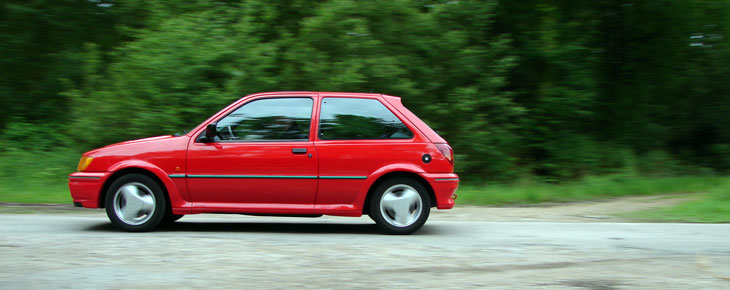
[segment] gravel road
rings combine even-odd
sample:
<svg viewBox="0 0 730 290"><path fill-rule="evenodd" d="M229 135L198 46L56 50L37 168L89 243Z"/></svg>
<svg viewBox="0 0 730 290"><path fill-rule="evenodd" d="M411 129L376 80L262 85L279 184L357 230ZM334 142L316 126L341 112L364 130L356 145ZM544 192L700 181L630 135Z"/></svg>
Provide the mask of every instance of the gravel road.
<svg viewBox="0 0 730 290"><path fill-rule="evenodd" d="M388 236L378 234L374 225L368 218L298 218L254 217L235 215L189 215L167 229L148 233L127 233L114 230L101 210L74 211L65 213L0 214L0 289L97 288L107 289L150 288L292 288L390 288L401 289L444 288L463 289L486 288L609 289L730 289L730 224L693 224L596 222L592 217L586 217L589 222L579 220L527 221L485 221L479 217L489 210L476 207L458 207L454 210L435 212L422 230L411 236Z"/></svg>

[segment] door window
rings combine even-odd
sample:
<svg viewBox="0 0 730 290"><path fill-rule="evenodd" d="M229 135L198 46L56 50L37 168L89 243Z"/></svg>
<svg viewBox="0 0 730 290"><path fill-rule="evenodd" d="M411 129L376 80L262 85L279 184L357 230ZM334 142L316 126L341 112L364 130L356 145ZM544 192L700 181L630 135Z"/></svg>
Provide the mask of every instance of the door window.
<svg viewBox="0 0 730 290"><path fill-rule="evenodd" d="M215 141L265 141L280 140L295 141L308 140L313 102L312 98L272 98L252 101L244 105L217 122L217 136Z"/></svg>
<svg viewBox="0 0 730 290"><path fill-rule="evenodd" d="M343 98L334 98L330 97L322 99L319 128L319 138L323 140L375 139L409 139L413 137L412 132L387 108L379 101L375 99Z"/></svg>

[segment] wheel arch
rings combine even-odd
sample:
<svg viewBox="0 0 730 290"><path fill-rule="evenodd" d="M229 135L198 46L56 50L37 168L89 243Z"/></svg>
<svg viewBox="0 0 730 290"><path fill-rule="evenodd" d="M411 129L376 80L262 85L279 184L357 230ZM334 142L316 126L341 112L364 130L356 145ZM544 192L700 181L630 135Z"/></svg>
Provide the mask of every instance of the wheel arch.
<svg viewBox="0 0 730 290"><path fill-rule="evenodd" d="M107 194L110 187L116 180L123 176L130 174L141 174L149 177L158 184L163 191L166 200L167 208L171 208L171 204L170 200L169 191L164 183L157 175L150 171L146 169L139 167L126 167L116 171L107 179L103 185L99 194L99 208L104 208Z"/></svg>
<svg viewBox="0 0 730 290"><path fill-rule="evenodd" d="M432 187L424 178L417 174L413 172L403 171L393 171L382 175L375 180L369 188L362 207L362 214L368 214L370 210L370 202L376 188L385 181L392 178L401 177L409 178L414 180L422 184L426 189L428 193L431 200L430 207L436 207L436 201L434 189Z"/></svg>

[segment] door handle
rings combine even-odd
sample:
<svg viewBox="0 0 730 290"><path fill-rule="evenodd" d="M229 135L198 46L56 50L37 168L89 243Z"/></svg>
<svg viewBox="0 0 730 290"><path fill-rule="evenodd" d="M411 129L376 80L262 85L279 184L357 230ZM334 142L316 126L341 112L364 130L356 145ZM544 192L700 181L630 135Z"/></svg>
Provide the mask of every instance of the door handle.
<svg viewBox="0 0 730 290"><path fill-rule="evenodd" d="M307 148L292 148L292 153L295 154L303 154L307 153Z"/></svg>

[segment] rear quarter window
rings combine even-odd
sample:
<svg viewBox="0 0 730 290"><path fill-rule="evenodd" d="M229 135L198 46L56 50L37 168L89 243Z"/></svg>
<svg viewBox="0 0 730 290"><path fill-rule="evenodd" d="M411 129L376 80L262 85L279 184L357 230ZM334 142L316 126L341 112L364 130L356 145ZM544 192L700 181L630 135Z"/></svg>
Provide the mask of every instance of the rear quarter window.
<svg viewBox="0 0 730 290"><path fill-rule="evenodd" d="M322 99L319 128L319 138L323 140L351 140L374 139L409 139L413 138L413 133L386 107L379 101L375 99L345 98L341 98L328 97Z"/></svg>

